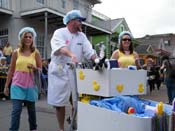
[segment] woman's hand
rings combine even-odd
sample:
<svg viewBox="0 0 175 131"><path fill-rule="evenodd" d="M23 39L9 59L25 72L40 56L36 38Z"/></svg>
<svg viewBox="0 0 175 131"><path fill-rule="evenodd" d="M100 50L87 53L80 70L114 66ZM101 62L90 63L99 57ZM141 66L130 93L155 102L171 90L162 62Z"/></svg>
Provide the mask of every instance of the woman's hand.
<svg viewBox="0 0 175 131"><path fill-rule="evenodd" d="M33 64L28 63L27 67L28 69L32 69L33 71L37 70L37 66L36 68Z"/></svg>
<svg viewBox="0 0 175 131"><path fill-rule="evenodd" d="M3 92L5 96L9 96L9 88L5 86L4 91Z"/></svg>

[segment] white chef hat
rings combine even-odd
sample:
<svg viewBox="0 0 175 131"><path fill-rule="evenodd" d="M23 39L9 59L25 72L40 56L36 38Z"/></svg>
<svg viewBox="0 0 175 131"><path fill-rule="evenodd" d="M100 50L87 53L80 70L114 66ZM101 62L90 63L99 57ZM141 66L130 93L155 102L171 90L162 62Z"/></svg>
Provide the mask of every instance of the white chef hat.
<svg viewBox="0 0 175 131"><path fill-rule="evenodd" d="M21 29L18 34L18 40L21 40L21 38L23 34L23 33L28 32L32 34L34 40L35 42L36 36L37 36L35 31L34 28L30 27L25 27Z"/></svg>
<svg viewBox="0 0 175 131"><path fill-rule="evenodd" d="M82 20L80 21L84 21L87 19L83 17L82 16L80 10L73 10L69 11L65 16L64 15L63 22L66 26L67 24L70 20L77 19Z"/></svg>
<svg viewBox="0 0 175 131"><path fill-rule="evenodd" d="M129 35L131 39L133 39L133 35L128 31L122 31L119 35L118 40L119 45L120 44L123 36L125 35Z"/></svg>

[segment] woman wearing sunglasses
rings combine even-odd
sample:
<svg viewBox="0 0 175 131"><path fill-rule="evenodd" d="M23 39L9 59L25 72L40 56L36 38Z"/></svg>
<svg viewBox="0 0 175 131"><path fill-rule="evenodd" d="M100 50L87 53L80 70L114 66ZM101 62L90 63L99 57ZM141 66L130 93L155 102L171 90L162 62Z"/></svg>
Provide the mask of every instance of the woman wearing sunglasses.
<svg viewBox="0 0 175 131"><path fill-rule="evenodd" d="M136 67L140 68L139 57L139 55L134 51L133 44L132 42L133 38L132 34L128 31L124 31L120 33L118 38L119 48L120 49L115 50L112 55L111 58L112 59L116 59L118 61L119 65L119 67L124 68L128 68L128 66L138 66Z"/></svg>

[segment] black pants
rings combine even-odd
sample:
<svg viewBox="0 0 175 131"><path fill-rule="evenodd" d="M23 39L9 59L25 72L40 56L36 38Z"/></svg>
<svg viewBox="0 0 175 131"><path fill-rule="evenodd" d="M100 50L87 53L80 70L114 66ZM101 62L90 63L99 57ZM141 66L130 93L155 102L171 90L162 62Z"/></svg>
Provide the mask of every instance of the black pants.
<svg viewBox="0 0 175 131"><path fill-rule="evenodd" d="M154 80L148 80L148 84L150 88L150 92L153 92L151 91L155 89L155 84Z"/></svg>

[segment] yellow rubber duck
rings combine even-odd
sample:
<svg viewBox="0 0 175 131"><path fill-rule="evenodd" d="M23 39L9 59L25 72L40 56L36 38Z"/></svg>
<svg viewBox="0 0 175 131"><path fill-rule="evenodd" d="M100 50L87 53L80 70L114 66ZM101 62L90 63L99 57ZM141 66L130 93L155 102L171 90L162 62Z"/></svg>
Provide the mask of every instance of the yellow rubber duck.
<svg viewBox="0 0 175 131"><path fill-rule="evenodd" d="M80 70L79 73L79 78L80 80L84 80L85 76L82 70Z"/></svg>
<svg viewBox="0 0 175 131"><path fill-rule="evenodd" d="M122 92L124 88L123 84L119 84L116 86L116 90L120 93Z"/></svg>
<svg viewBox="0 0 175 131"><path fill-rule="evenodd" d="M81 100L81 102L86 103L86 104L90 102L90 97L88 96L84 96Z"/></svg>
<svg viewBox="0 0 175 131"><path fill-rule="evenodd" d="M96 92L97 91L100 89L100 85L97 83L98 82L94 80L93 83L93 88Z"/></svg>
<svg viewBox="0 0 175 131"><path fill-rule="evenodd" d="M142 83L141 82L138 86L138 91L139 93L143 93L144 91L144 87Z"/></svg>
<svg viewBox="0 0 175 131"><path fill-rule="evenodd" d="M159 102L159 104L157 104L157 113L158 115L162 115L163 113L163 102Z"/></svg>

